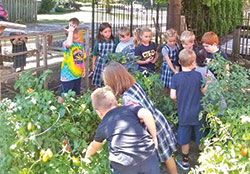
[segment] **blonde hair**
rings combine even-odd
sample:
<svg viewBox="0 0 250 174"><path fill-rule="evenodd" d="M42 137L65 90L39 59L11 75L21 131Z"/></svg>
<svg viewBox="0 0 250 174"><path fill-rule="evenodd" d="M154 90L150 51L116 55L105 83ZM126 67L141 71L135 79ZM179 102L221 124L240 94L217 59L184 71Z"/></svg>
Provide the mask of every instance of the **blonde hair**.
<svg viewBox="0 0 250 174"><path fill-rule="evenodd" d="M182 43L188 42L195 41L195 36L193 32L191 31L185 30L187 31L184 31L181 33L180 40Z"/></svg>
<svg viewBox="0 0 250 174"><path fill-rule="evenodd" d="M141 39L142 35L146 32L151 32L152 34L152 30L148 27L145 27L141 28L136 28L134 32L133 31L134 45L135 47L139 45L140 43L141 45Z"/></svg>
<svg viewBox="0 0 250 174"><path fill-rule="evenodd" d="M130 34L130 29L129 28L124 26L125 27L121 27L118 31L119 36L120 35L124 35L129 36Z"/></svg>
<svg viewBox="0 0 250 174"><path fill-rule="evenodd" d="M117 101L116 98L113 93L111 88L106 86L107 87L97 88L91 95L91 99L93 107L97 110L106 111L111 108L117 105Z"/></svg>
<svg viewBox="0 0 250 174"><path fill-rule="evenodd" d="M190 49L183 49L179 54L179 62L181 66L186 67L191 66L196 59L196 55L194 51Z"/></svg>
<svg viewBox="0 0 250 174"><path fill-rule="evenodd" d="M163 35L165 42L168 38L172 37L175 37L177 40L179 37L177 31L171 28L172 29L168 29L167 31L163 33Z"/></svg>
<svg viewBox="0 0 250 174"><path fill-rule="evenodd" d="M104 68L103 72L103 76L104 84L110 87L111 87L116 98L119 98L122 93L129 88L135 84L135 80L134 78L127 70L124 66L117 62L113 62Z"/></svg>

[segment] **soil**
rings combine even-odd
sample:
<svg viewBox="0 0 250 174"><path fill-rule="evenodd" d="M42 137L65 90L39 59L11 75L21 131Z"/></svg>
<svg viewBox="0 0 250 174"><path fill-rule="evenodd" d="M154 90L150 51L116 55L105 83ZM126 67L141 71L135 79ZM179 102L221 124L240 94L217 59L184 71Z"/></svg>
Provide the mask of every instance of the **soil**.
<svg viewBox="0 0 250 174"><path fill-rule="evenodd" d="M198 165L197 158L198 160L199 154L199 149L198 145L194 142L191 142L190 144L190 148L189 159L190 167L193 168L197 165ZM169 172L165 165L166 164L161 164L161 174L169 174ZM177 165L178 174L188 174L190 170L185 171ZM177 160L180 156L181 158L181 151L180 146L178 146L178 150L177 151L174 155L175 155L175 160Z"/></svg>

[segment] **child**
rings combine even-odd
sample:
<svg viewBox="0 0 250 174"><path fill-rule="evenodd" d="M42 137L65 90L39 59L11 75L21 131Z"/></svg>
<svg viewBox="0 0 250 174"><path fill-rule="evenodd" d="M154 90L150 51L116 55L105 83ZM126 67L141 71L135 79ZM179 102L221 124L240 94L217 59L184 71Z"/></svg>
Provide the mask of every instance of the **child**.
<svg viewBox="0 0 250 174"><path fill-rule="evenodd" d="M109 53L114 53L118 42L113 36L112 33L112 29L110 24L106 23L101 23L99 29L97 36L97 40L95 43L92 54L93 55L92 70L94 71L93 75L92 84L95 86L99 86L99 88L102 84L102 80L101 76L102 74L103 68L107 62L105 62L104 57Z"/></svg>
<svg viewBox="0 0 250 174"><path fill-rule="evenodd" d="M181 44L184 49L192 49L196 54L197 56L197 53L199 50L197 46L195 44L195 36L193 32L191 31L185 30L187 31L183 31L180 37Z"/></svg>
<svg viewBox="0 0 250 174"><path fill-rule="evenodd" d="M60 76L61 88L60 94L68 92L70 89L76 92L76 96L80 94L81 81L81 77L85 77L85 64L84 60L86 56L85 53L84 46L80 36L80 32L77 28L79 24L79 20L76 18L72 18L69 20L69 24L68 29L64 29L68 32L67 40L63 42L63 49L64 59L61 66L61 72ZM62 97L58 97L58 103L62 103L63 101Z"/></svg>
<svg viewBox="0 0 250 174"><path fill-rule="evenodd" d="M221 51L218 47L219 42L219 38L218 37L214 32L210 31L211 32L206 32L202 37L201 41L204 47L204 48L207 52L207 60L208 62L215 59L215 55L217 54L226 60L227 60L227 57L225 53ZM229 74L229 64L228 65L227 63L226 68L228 72L228 76ZM211 70L211 71L215 76L216 77L217 75L214 70Z"/></svg>
<svg viewBox="0 0 250 174"><path fill-rule="evenodd" d="M0 1L0 21L8 21L8 13L4 7L3 8L2 1ZM0 26L0 34L1 36L3 32L6 27L4 26Z"/></svg>
<svg viewBox="0 0 250 174"><path fill-rule="evenodd" d="M125 56L126 56L128 62L129 60L130 64L126 63L125 64L124 66L129 70L131 68L136 68L132 66L134 65L133 64L135 55L135 51L133 41L133 37L131 37L130 33L130 29L127 27L121 27L118 32L120 42L119 43L116 48L116 53L121 53Z"/></svg>
<svg viewBox="0 0 250 174"><path fill-rule="evenodd" d="M189 163L188 156L189 152L192 130L196 131L195 132L195 138L197 143L200 144L200 139L205 135L200 129L205 119L199 120L199 114L202 109L201 103L202 95L205 91L208 85L201 89L202 81L202 75L198 72L194 71L196 55L191 49L183 49L179 55L179 62L182 68L181 72L174 75L172 81L170 95L171 99L177 100L178 116L177 143L181 145L181 149L183 156L183 160L177 161L177 163L182 169L187 170L189 169Z"/></svg>
<svg viewBox="0 0 250 174"><path fill-rule="evenodd" d="M196 61L196 66L195 71L200 72L202 76L202 81L204 82L206 80L212 83L218 82L217 81L217 80L212 72L209 70L207 65L206 64L207 52L203 49L202 49L198 51ZM223 96L221 96L220 104L220 108L222 112L221 112L222 114L224 110L227 106L226 102ZM206 79L207 78L209 79ZM219 101L218 102L219 104Z"/></svg>
<svg viewBox="0 0 250 174"><path fill-rule="evenodd" d="M135 58L138 57L141 59L136 61L139 66L137 70L142 71L146 70L150 72L155 72L155 62L157 61L158 57L157 48L155 43L151 42L152 35L152 31L151 29L147 27L143 27L142 29L138 28L135 30L134 35L135 54Z"/></svg>
<svg viewBox="0 0 250 174"><path fill-rule="evenodd" d="M104 84L111 87L114 93L117 98L121 97L123 105L137 105L142 106L150 110L154 117L157 130L157 136L159 144L157 151L160 161L165 163L167 167L171 174L176 174L177 172L176 164L172 156L172 152L176 152L176 141L175 136L172 130L164 116L154 105L152 101L150 101L144 91L141 87L135 80L131 74L127 71L125 67L115 61L104 68L103 75Z"/></svg>
<svg viewBox="0 0 250 174"><path fill-rule="evenodd" d="M91 96L92 104L96 111L99 116L102 120L97 129L93 142L89 146L86 153L85 158L88 158L96 153L102 145L103 140L107 139L109 150L109 156L111 168L115 174L138 174L142 173L153 174L160 174L158 160L157 156L155 152L155 147L157 148L156 128L153 117L149 110L142 108L138 106L123 106L119 107L116 99L110 88L106 87L102 87L104 88L99 88L94 91Z"/></svg>
<svg viewBox="0 0 250 174"><path fill-rule="evenodd" d="M12 53L16 53L23 52L27 51L26 43L28 39L29 38L22 36L24 37L18 37L18 35L22 35L24 33L20 32L12 32L11 31L10 36L16 35L17 37L10 40L12 45ZM27 54L20 54L22 55L18 55L14 56L14 62L13 67L15 70L15 72L17 68L20 68L20 71L22 71L24 70L24 66L26 66L26 60Z"/></svg>
<svg viewBox="0 0 250 174"><path fill-rule="evenodd" d="M177 32L173 29L168 29L164 34L164 38L166 42L162 49L163 61L163 63L161 69L161 77L160 77L166 92L169 93L170 93L170 88L172 76L178 72L179 71L178 64L178 50L179 50L177 42L178 36Z"/></svg>

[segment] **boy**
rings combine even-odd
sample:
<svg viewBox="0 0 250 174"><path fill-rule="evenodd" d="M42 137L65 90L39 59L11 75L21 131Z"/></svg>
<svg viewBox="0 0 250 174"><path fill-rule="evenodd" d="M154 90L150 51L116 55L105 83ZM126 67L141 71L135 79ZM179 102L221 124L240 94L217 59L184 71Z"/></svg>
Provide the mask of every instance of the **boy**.
<svg viewBox="0 0 250 174"><path fill-rule="evenodd" d="M68 32L67 35L67 39L63 44L63 49L64 59L61 66L61 72L60 77L61 87L60 94L68 92L70 89L76 92L76 96L80 94L81 81L81 77L85 77L85 64L84 60L86 56L85 57L84 45L83 47L83 42L81 39L80 32L77 28L79 24L79 20L77 18L73 18L69 20L69 24L68 28L64 29ZM58 103L63 103L63 101L62 97L58 97Z"/></svg>
<svg viewBox="0 0 250 174"><path fill-rule="evenodd" d="M194 70L196 63L195 64L196 54L190 49L183 49L179 55L179 62L182 68L182 71L174 75L172 80L171 87L170 96L172 100L177 100L178 121L177 138L177 142L181 145L181 149L183 156L183 160L177 161L177 164L184 170L188 170L190 165L189 164L188 156L189 152L189 144L191 140L192 129L195 131L195 139L198 144L200 144L200 140L204 135L200 129L202 126L203 121L204 123L204 118L201 120L199 120L199 114L202 109L201 103L202 95L205 91L207 89L207 85L201 89L202 81L202 77L200 73Z"/></svg>
<svg viewBox="0 0 250 174"><path fill-rule="evenodd" d="M158 146L156 135L156 128L154 120L151 112L145 109L138 106L132 106L134 105L117 107L118 105L117 101L115 97L110 88L106 87L102 87L104 88L99 88L94 91L91 96L92 104L96 111L99 116L102 120L97 129L96 134L93 141L89 146L86 153L85 158L88 158L95 154L102 145L102 140L107 139L109 150L109 158L112 170L113 170L114 174L137 174L141 173L154 174L160 174L157 155L154 148Z"/></svg>
<svg viewBox="0 0 250 174"><path fill-rule="evenodd" d="M209 31L211 32L206 32L202 37L201 41L205 50L207 51L207 57L206 61L209 62L215 59L215 56L216 54L220 56L226 60L227 60L227 55L218 48L219 40L218 36L213 32ZM226 65L227 74L229 77L229 64ZM216 74L214 69L210 69L211 71L215 76L217 79L217 74Z"/></svg>
<svg viewBox="0 0 250 174"><path fill-rule="evenodd" d="M180 37L180 40L183 48L186 49L192 49L196 54L197 55L198 50L199 50L197 46L195 44L195 36L193 32L191 31L185 30L187 31L183 31Z"/></svg>
<svg viewBox="0 0 250 174"><path fill-rule="evenodd" d="M135 50L133 42L133 37L131 37L130 30L128 27L121 27L118 32L120 42L119 43L116 48L115 52L117 53L121 53L126 56L129 60L130 62L132 59L134 63L135 51ZM127 70L128 69L133 65L129 64L128 64L125 66Z"/></svg>

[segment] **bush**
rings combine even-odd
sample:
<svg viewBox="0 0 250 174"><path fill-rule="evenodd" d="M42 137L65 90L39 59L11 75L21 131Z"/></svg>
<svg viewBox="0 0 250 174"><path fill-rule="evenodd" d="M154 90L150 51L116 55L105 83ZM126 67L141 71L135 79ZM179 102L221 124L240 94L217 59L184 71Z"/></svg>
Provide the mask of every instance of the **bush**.
<svg viewBox="0 0 250 174"><path fill-rule="evenodd" d="M53 0L42 0L41 5L41 9L39 11L40 14L43 14L48 13L52 10L55 5L56 2Z"/></svg>

